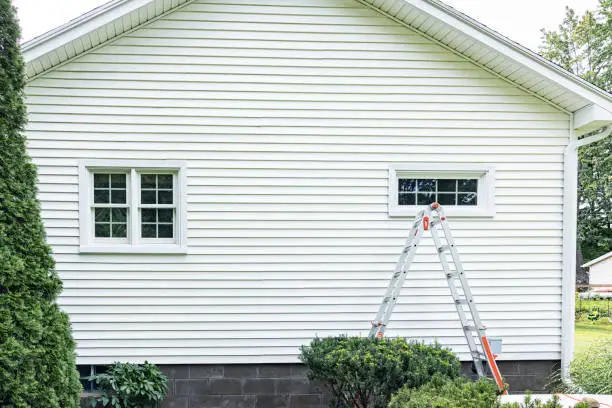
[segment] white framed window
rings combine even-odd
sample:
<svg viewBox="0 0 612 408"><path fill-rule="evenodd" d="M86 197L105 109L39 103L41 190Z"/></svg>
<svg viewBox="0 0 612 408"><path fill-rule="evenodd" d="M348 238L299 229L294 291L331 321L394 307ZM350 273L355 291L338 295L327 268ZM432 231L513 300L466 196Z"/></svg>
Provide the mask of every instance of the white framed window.
<svg viewBox="0 0 612 408"><path fill-rule="evenodd" d="M453 216L493 216L495 212L494 200L495 196L495 170L493 166L485 165L459 164L394 164L389 167L389 196L388 211L390 216L414 216L424 206L433 202L438 202L443 206L446 214Z"/></svg>
<svg viewBox="0 0 612 408"><path fill-rule="evenodd" d="M147 160L93 160L80 162L79 174L80 252L111 253L186 253L186 165L182 162Z"/></svg>

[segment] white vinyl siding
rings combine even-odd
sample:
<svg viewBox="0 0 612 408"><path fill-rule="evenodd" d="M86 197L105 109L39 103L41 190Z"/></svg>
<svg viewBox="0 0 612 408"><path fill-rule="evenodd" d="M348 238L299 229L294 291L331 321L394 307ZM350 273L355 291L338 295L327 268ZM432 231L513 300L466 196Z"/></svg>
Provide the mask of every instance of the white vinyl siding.
<svg viewBox="0 0 612 408"><path fill-rule="evenodd" d="M27 87L29 152L39 167L39 192L47 234L65 287L59 302L71 317L80 364L102 364L123 360L163 363L265 363L297 361L298 347L316 336L344 333L366 335L413 220L388 215L388 166L403 163L432 163L494 165L496 170L494 217L449 218L478 306L491 337L503 337L502 360L560 359L561 319L562 159L569 132L569 116L402 26L351 0L314 0L200 0L32 80ZM141 254L79 254L78 162L92 160L181 160L187 164L188 253L183 255ZM441 341L466 357L467 349L449 292L429 239L423 241L387 333Z"/></svg>

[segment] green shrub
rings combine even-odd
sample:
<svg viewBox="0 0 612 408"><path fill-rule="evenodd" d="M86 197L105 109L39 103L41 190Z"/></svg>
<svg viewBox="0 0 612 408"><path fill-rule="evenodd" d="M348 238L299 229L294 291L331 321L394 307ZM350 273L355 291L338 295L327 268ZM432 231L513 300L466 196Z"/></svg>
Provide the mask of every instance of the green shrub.
<svg viewBox="0 0 612 408"><path fill-rule="evenodd" d="M509 403L499 404L492 407L496 408L557 408L563 408L563 405L559 401L558 396L554 395L550 401L544 402L538 399L534 400L530 396L526 396L523 403Z"/></svg>
<svg viewBox="0 0 612 408"><path fill-rule="evenodd" d="M570 367L570 375L573 382L585 392L591 394L612 394L612 339L595 342L585 351L576 356Z"/></svg>
<svg viewBox="0 0 612 408"><path fill-rule="evenodd" d="M457 378L453 380L448 380L447 378L436 376L428 383L417 389L412 389L408 387L402 388L392 399L389 408L491 408L496 406L499 394L497 385L493 382L487 379L480 379L477 383L464 378Z"/></svg>
<svg viewBox="0 0 612 408"><path fill-rule="evenodd" d="M543 402L539 400L532 400L531 396L526 397L523 403L501 403L499 397L500 393L498 387L491 379L481 379L475 382L465 378L458 378L451 380L447 378L436 376L428 383L416 389L411 389L407 387L402 388L392 399L389 408L563 408L556 396L550 402Z"/></svg>
<svg viewBox="0 0 612 408"><path fill-rule="evenodd" d="M448 350L437 344L429 345L413 342L408 343L403 339L379 339L339 336L340 337L318 338L314 339L309 346L302 346L300 359L309 367L309 379L323 382L329 389L331 398L330 406L336 407L381 408L387 406L393 393L403 386L417 387L427 382L436 374L445 377L454 378L459 376L460 368L459 360Z"/></svg>
<svg viewBox="0 0 612 408"><path fill-rule="evenodd" d="M100 395L99 397L90 397L91 406L94 407L99 403L104 407L109 406L115 408L149 408L156 407L164 399L167 388L167 379L156 365L146 363L141 365L128 363L120 363L118 362L109 367L107 373L92 376L91 380L95 381Z"/></svg>
<svg viewBox="0 0 612 408"><path fill-rule="evenodd" d="M42 407L47 408L72 408L78 406L81 388L75 362L74 344L71 334L68 316L59 309L56 300L62 286L54 267L51 249L46 243L39 204L36 198L36 168L32 163L26 151L26 141L23 131L26 121L26 108L23 100L24 78L24 65L18 44L20 32L10 0L0 0L0 407L9 408Z"/></svg>

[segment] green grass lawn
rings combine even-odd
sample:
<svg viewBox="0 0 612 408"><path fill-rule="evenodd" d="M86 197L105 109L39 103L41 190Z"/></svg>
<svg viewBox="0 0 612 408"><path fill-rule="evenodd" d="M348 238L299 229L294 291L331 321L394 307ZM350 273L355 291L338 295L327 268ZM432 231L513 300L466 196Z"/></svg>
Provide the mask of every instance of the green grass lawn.
<svg viewBox="0 0 612 408"><path fill-rule="evenodd" d="M608 322L608 320L604 318L595 323L591 323L590 321L576 321L575 330L575 353L579 353L587 349L592 342L605 339L612 339L612 323Z"/></svg>

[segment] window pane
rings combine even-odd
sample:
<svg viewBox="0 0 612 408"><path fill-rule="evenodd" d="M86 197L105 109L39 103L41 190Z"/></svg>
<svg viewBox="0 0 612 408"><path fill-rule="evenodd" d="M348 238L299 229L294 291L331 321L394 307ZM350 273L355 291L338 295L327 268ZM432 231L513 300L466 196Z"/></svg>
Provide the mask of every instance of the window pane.
<svg viewBox="0 0 612 408"><path fill-rule="evenodd" d="M109 180L110 176L111 175L107 174L96 173L95 175L94 173L94 188L108 188L109 186Z"/></svg>
<svg viewBox="0 0 612 408"><path fill-rule="evenodd" d="M127 208L113 208L112 211L112 222L115 223L125 223L127 220Z"/></svg>
<svg viewBox="0 0 612 408"><path fill-rule="evenodd" d="M158 238L173 238L173 225L171 224L159 224L158 227Z"/></svg>
<svg viewBox="0 0 612 408"><path fill-rule="evenodd" d="M156 191L154 190L142 190L141 193L141 203L144 204L156 204Z"/></svg>
<svg viewBox="0 0 612 408"><path fill-rule="evenodd" d="M438 180L438 191L451 192L455 192L456 188L457 180L453 179L442 179Z"/></svg>
<svg viewBox="0 0 612 408"><path fill-rule="evenodd" d="M473 193L461 193L459 194L458 195L458 205L464 205L462 206L471 205L477 205L477 194Z"/></svg>
<svg viewBox="0 0 612 408"><path fill-rule="evenodd" d="M112 174L111 177L111 187L114 188L118 188L125 189L126 187L126 174Z"/></svg>
<svg viewBox="0 0 612 408"><path fill-rule="evenodd" d="M173 192L171 191L167 191L162 190L158 191L158 204L172 204L173 202Z"/></svg>
<svg viewBox="0 0 612 408"><path fill-rule="evenodd" d="M172 189L173 187L173 176L170 174L162 174L158 175L158 188L163 189Z"/></svg>
<svg viewBox="0 0 612 408"><path fill-rule="evenodd" d="M155 223L156 221L156 210L154 209L142 209L142 214L141 218L143 223Z"/></svg>
<svg viewBox="0 0 612 408"><path fill-rule="evenodd" d="M431 192L435 191L436 185L436 180L432 179L420 179L418 180L417 181L418 191L421 192Z"/></svg>
<svg viewBox="0 0 612 408"><path fill-rule="evenodd" d="M439 193L438 196L438 200L437 200L440 205L456 205L456 197L455 193Z"/></svg>
<svg viewBox="0 0 612 408"><path fill-rule="evenodd" d="M158 215L158 220L159 222L163 222L172 223L173 221L173 210L171 209L159 209L158 211L157 209Z"/></svg>
<svg viewBox="0 0 612 408"><path fill-rule="evenodd" d="M141 188L150 188L155 189L156 187L156 175L154 174L142 174L141 177Z"/></svg>
<svg viewBox="0 0 612 408"><path fill-rule="evenodd" d="M115 238L123 238L127 237L127 224L123 223L113 223L112 226L112 237Z"/></svg>
<svg viewBox="0 0 612 408"><path fill-rule="evenodd" d="M417 196L417 204L420 205L426 205L434 202L435 200L435 194L433 193L419 193Z"/></svg>
<svg viewBox="0 0 612 408"><path fill-rule="evenodd" d="M398 197L398 204L401 205L415 205L416 198L416 194L412 193L404 194L400 193Z"/></svg>
<svg viewBox="0 0 612 408"><path fill-rule="evenodd" d="M126 190L111 190L111 203L116 204L125 204L127 201L126 194Z"/></svg>
<svg viewBox="0 0 612 408"><path fill-rule="evenodd" d="M477 188L478 180L476 179L469 179L465 180L458 180L458 186L459 184L458 191L461 192L477 192Z"/></svg>
<svg viewBox="0 0 612 408"><path fill-rule="evenodd" d="M106 204L110 202L110 191L105 189L103 190L95 189L94 192L94 203Z"/></svg>
<svg viewBox="0 0 612 408"><path fill-rule="evenodd" d="M104 238L106 237L110 237L110 224L108 223L96 223L95 226L95 237L100 237Z"/></svg>
<svg viewBox="0 0 612 408"><path fill-rule="evenodd" d="M110 209L106 208L96 208L94 209L95 215L95 221L98 222L110 222Z"/></svg>
<svg viewBox="0 0 612 408"><path fill-rule="evenodd" d="M416 180L414 179L399 179L398 186L398 191L401 192L415 192L416 190Z"/></svg>
<svg viewBox="0 0 612 408"><path fill-rule="evenodd" d="M145 238L156 238L156 224L144 224L143 222L142 227L142 237Z"/></svg>

